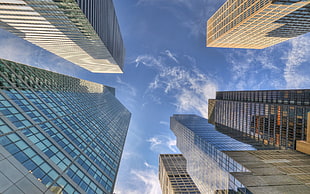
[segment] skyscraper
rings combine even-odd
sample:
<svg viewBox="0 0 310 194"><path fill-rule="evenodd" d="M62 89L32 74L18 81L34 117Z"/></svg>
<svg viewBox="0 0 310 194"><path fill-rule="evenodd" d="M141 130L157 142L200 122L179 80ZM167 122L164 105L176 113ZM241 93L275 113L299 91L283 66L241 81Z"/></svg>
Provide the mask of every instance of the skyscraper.
<svg viewBox="0 0 310 194"><path fill-rule="evenodd" d="M159 157L159 180L161 185L162 193L165 194L189 193L194 194L200 194L199 190L198 189L187 172L186 167L186 159L181 155L183 154L161 154Z"/></svg>
<svg viewBox="0 0 310 194"><path fill-rule="evenodd" d="M0 164L0 193L71 193L112 193L130 120L131 114L113 95L114 89L103 85L12 62L5 60L0 60Z"/></svg>
<svg viewBox="0 0 310 194"><path fill-rule="evenodd" d="M199 189L200 193L213 193L223 191L227 191L230 189L241 190L246 188L228 172L249 172L246 168L233 160L222 151L224 151L256 150L253 146L240 142L215 130L214 126L208 123L208 120L195 115L174 115L170 119L170 127L177 139L177 146L187 160L187 171Z"/></svg>
<svg viewBox="0 0 310 194"><path fill-rule="evenodd" d="M173 115L170 120L170 127L177 138L177 146L187 161L187 170L194 182L202 193L252 193L306 193L310 192L309 182L310 170L310 156L305 154L290 150L257 150L250 145L236 140L217 131L212 125L208 123L208 120L195 115Z"/></svg>
<svg viewBox="0 0 310 194"><path fill-rule="evenodd" d="M125 51L121 34L112 0L97 1L89 0L42 0L38 1L24 0L0 0L0 27L38 46L88 70L93 72L106 73L122 73Z"/></svg>
<svg viewBox="0 0 310 194"><path fill-rule="evenodd" d="M222 132L233 133L240 132L250 138L255 139L262 144L273 146L278 149L296 149L296 141L301 140L306 140L307 113L310 112L310 89L301 89L299 90L276 90L254 91L235 91L217 92L215 100L209 100L209 122L213 124Z"/></svg>
<svg viewBox="0 0 310 194"><path fill-rule="evenodd" d="M232 0L227 0L210 18L207 23L207 47L218 47L239 48L262 49L282 42L294 37L310 32L310 2L306 0Z"/></svg>

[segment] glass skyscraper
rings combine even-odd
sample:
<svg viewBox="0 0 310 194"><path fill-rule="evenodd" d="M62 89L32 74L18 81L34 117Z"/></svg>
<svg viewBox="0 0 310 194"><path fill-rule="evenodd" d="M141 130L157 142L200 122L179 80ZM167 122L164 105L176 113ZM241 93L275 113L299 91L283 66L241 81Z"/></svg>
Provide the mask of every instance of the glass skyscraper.
<svg viewBox="0 0 310 194"><path fill-rule="evenodd" d="M170 127L176 136L177 140L177 146L187 160L187 171L199 189L201 193L219 193L223 194L242 193L246 194L265 193L299 193L301 194L310 192L309 182L310 170L310 156L305 154L290 150L256 150L252 145L246 144L221 133L216 130L214 126L208 123L208 120L195 115L174 115L170 119Z"/></svg>
<svg viewBox="0 0 310 194"><path fill-rule="evenodd" d="M214 126L208 123L208 120L195 115L174 115L170 119L170 127L177 139L177 146L187 160L187 171L199 189L200 193L212 193L228 192L229 190L240 191L246 191L246 188L229 173L231 172L249 172L246 168L235 161L223 152L226 151L256 150L253 146L240 142L215 130Z"/></svg>
<svg viewBox="0 0 310 194"><path fill-rule="evenodd" d="M200 194L200 192L191 178L187 172L186 167L186 159L181 155L183 154L161 154L159 157L159 180L161 185L162 193L165 194L189 193L192 194Z"/></svg>
<svg viewBox="0 0 310 194"><path fill-rule="evenodd" d="M131 114L114 96L114 89L103 85L63 75L1 59L0 64L0 166L0 193L108 193L112 194L130 120Z"/></svg>
<svg viewBox="0 0 310 194"><path fill-rule="evenodd" d="M296 141L301 140L306 140L307 113L310 112L310 89L301 89L299 90L274 90L252 91L234 91L216 92L216 99L209 100L209 122L215 125L216 128L226 133L241 133L249 138L255 139L258 142L267 146L271 146L277 149L296 149Z"/></svg>
<svg viewBox="0 0 310 194"><path fill-rule="evenodd" d="M210 18L207 23L207 47L243 48L260 49L268 47L282 42L297 36L310 32L310 2L307 0L227 0Z"/></svg>
<svg viewBox="0 0 310 194"><path fill-rule="evenodd" d="M93 72L104 73L122 73L124 60L125 51L119 26L112 0L39 0L0 0L0 27L40 47L61 57L86 69Z"/></svg>

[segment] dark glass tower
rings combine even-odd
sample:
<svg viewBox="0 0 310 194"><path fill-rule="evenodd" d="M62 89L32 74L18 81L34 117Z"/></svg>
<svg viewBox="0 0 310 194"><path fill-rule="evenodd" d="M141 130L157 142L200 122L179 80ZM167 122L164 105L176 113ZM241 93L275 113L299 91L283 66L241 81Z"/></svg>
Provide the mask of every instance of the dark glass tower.
<svg viewBox="0 0 310 194"><path fill-rule="evenodd" d="M0 172L0 193L12 192L17 193L73 193L112 193L130 120L131 114L113 95L114 89L95 83L8 61L0 59Z"/></svg>
<svg viewBox="0 0 310 194"><path fill-rule="evenodd" d="M40 47L61 57L86 69L93 72L104 73L122 73L125 53L124 45L114 7L112 0L101 0L97 1L91 0L42 0L38 1L26 0L18 1L0 1L0 27Z"/></svg>
<svg viewBox="0 0 310 194"><path fill-rule="evenodd" d="M310 112L310 89L302 89L300 90L276 90L254 91L237 91L217 92L215 100L209 100L209 122L215 124L216 128L225 133L234 134L238 133L249 138L256 140L259 144L263 144L269 146L280 149L296 149L296 141L301 140L306 140L307 113Z"/></svg>

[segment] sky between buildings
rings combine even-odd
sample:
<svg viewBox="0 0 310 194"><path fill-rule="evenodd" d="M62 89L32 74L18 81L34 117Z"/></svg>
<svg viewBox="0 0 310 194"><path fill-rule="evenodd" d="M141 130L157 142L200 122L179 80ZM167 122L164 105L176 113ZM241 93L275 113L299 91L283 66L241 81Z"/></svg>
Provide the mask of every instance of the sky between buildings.
<svg viewBox="0 0 310 194"><path fill-rule="evenodd" d="M114 0L116 10L126 49L125 74L98 74L89 72L25 41L5 31L0 29L0 57L64 74L115 87L117 98L133 113L116 185L115 194L156 194L161 192L158 180L158 153L178 153L175 138L169 128L169 117L176 113L193 113L207 118L207 99L214 98L216 90L241 90L310 88L310 33L280 44L261 50L241 49L205 48L205 41L206 21L225 0L123 0Z"/></svg>

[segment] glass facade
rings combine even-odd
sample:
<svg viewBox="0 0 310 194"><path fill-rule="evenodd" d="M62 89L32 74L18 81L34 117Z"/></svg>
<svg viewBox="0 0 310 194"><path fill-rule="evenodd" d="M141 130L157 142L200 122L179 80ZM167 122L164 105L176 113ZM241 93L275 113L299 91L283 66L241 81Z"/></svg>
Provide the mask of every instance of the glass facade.
<svg viewBox="0 0 310 194"><path fill-rule="evenodd" d="M191 178L187 172L186 167L186 159L181 155L183 154L161 154L159 157L159 180L161 185L162 191L163 194L169 194L173 193L174 194L181 193L200 194L200 192Z"/></svg>
<svg viewBox="0 0 310 194"><path fill-rule="evenodd" d="M38 46L86 69L93 72L108 73L122 73L125 51L121 34L112 0L97 1L89 0L22 0L18 1L12 0L0 0L0 27Z"/></svg>
<svg viewBox="0 0 310 194"><path fill-rule="evenodd" d="M115 98L113 89L102 85L28 66L0 59L0 145L4 148L32 174L40 182L46 186L46 191L53 191L57 190L63 193L112 193L121 157L131 115L129 111Z"/></svg>
<svg viewBox="0 0 310 194"><path fill-rule="evenodd" d="M217 92L215 102L211 100L213 108L213 112L208 114L212 115L210 122L215 124L217 128L226 129L233 131L239 131L251 138L256 140L261 144L272 146L279 149L295 149L296 141L306 139L307 114L310 110L310 90L306 89L304 90L277 90L255 91L237 91Z"/></svg>
<svg viewBox="0 0 310 194"><path fill-rule="evenodd" d="M240 142L215 130L214 126L208 123L208 120L195 115L174 115L170 119L170 127L176 136L177 138L177 146L187 161L187 171L199 189L201 193L229 193L235 191L246 193L247 189L236 179L229 173L236 172L249 172L246 168L228 156L224 151L233 151L256 150L253 146Z"/></svg>
<svg viewBox="0 0 310 194"><path fill-rule="evenodd" d="M310 13L309 8L310 2L306 0L228 0L210 17L207 23L207 47L214 47L243 48L262 49L274 45L310 31L309 24L310 20L309 13Z"/></svg>

